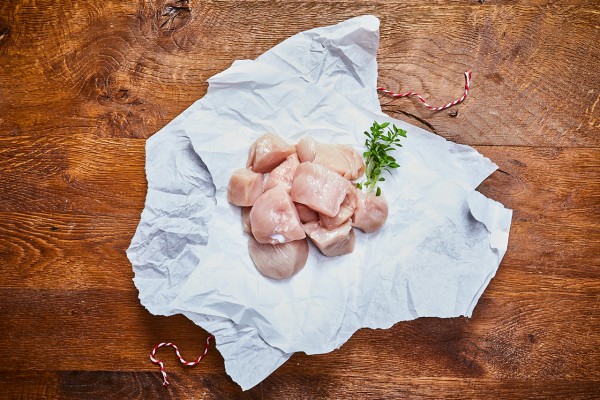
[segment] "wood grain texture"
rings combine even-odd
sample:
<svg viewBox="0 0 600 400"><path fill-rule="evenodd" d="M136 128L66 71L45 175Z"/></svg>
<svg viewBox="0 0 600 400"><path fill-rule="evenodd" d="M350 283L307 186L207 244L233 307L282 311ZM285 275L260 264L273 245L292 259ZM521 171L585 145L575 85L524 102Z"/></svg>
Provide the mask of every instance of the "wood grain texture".
<svg viewBox="0 0 600 400"><path fill-rule="evenodd" d="M3 398L12 399L55 399L59 398L59 377L56 372L44 371L18 371L16 372L4 373L0 374L0 387L2 387L2 394Z"/></svg>
<svg viewBox="0 0 600 400"><path fill-rule="evenodd" d="M600 397L600 87L599 12L597 0L551 1L476 0L288 1L193 0L173 17L174 0L115 1L24 1L0 2L0 268L0 385L3 398L91 399L150 398L228 399L233 398L457 398L587 399ZM184 356L192 358L203 346L207 333L182 316L154 317L140 305L125 251L135 230L145 198L144 141L206 92L206 80L238 59L254 58L294 33L368 13L380 17L379 83L393 90L418 90L434 105L460 96L464 70L473 69L473 90L456 117L428 111L413 100L380 97L384 112L460 143L473 145L500 167L478 190L514 209L509 248L504 261L470 319L422 319L398 324L387 330L360 330L341 348L329 354L313 356L297 354L258 386L244 393L229 379L214 344L204 362L192 369L181 366L167 348L158 353L167 363L172 385L164 390L157 368L148 362L148 352L158 341L171 340L180 345Z"/></svg>
<svg viewBox="0 0 600 400"><path fill-rule="evenodd" d="M536 298L529 293L519 293L516 287L514 292L493 296L484 295L471 319L463 318L447 319L425 318L399 324L388 330L360 330L340 349L326 355L310 356L295 354L286 366L275 372L275 376L306 374L328 374L334 379L344 380L347 374L362 373L368 382L370 371L378 377L431 377L517 379L572 379L600 381L600 371L589 367L600 363L600 350L594 339L600 316L595 310L579 305L596 302L598 296L588 293L543 293ZM57 290L1 289L0 293L5 304L0 315L2 332L7 332L6 340L17 340L19 345L3 349L4 370L106 370L138 370L158 372L148 361L148 353L157 342L168 340L181 345L184 357L203 349L206 333L181 316L167 318L152 316L137 303L135 291L88 290L76 291ZM194 369L195 373L225 373L220 355L213 349L204 361ZM169 370L182 370L169 350L161 350L159 354L169 363ZM557 310L568 311L568 315L557 317ZM500 285L496 279L491 286ZM28 360L25 365L18 360Z"/></svg>
<svg viewBox="0 0 600 400"><path fill-rule="evenodd" d="M164 390L159 375L148 372L67 371L52 373L41 373L34 371L0 376L0 384L8 388L8 394L19 398L72 399L147 399L151 398L172 399L273 399L284 398L294 400L307 398L307 387L312 388L312 394L319 394L321 398L326 398L335 392L342 392L360 398L395 399L447 398L460 400L480 397L485 390L493 391L495 397L504 398L516 396L520 399L546 399L550 398L587 399L594 398L597 393L597 388L593 383L562 380L538 381L474 379L438 379L424 378L396 379L393 383L388 380L380 380L374 388L368 387L360 377L356 376L354 380L332 381L323 375L300 376L266 382L242 394L221 375L208 373L201 376L190 373L172 373L173 380L178 383ZM195 391L199 384L206 388L201 392ZM114 388L112 391L102 390L107 387Z"/></svg>
<svg viewBox="0 0 600 400"><path fill-rule="evenodd" d="M21 4L10 2L2 5L3 25L8 31L0 45L7 62L0 66L0 85L5 131L17 133L62 128L87 128L96 135L104 137L148 137L204 93L207 78L230 65L234 59L255 57L290 35L315 26L337 22L352 16L373 13L381 18L380 83L392 89L419 90L433 103L446 101L460 95L464 70L474 69L474 82L470 100L464 104L457 120L445 113L434 114L413 101L382 98L384 110L409 121L424 120L440 135L468 144L578 146L597 146L600 115L596 42L600 20L594 1L560 5L546 3L481 5L380 3L348 2L243 2L200 2L171 30L161 27L166 1L76 3L43 1ZM53 22L43 33L38 30L47 21ZM40 57L27 55L44 48Z"/></svg>

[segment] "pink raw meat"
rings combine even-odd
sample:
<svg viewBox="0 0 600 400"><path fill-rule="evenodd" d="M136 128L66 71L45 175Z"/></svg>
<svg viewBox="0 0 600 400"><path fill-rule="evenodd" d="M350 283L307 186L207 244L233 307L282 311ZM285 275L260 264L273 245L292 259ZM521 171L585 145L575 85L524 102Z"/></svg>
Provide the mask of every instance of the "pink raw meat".
<svg viewBox="0 0 600 400"><path fill-rule="evenodd" d="M320 143L309 137L300 140L296 146L297 153L301 162L313 162L324 166L334 171L343 177L350 180L355 180L364 174L365 166L362 156L359 154L350 146L342 144L332 144Z"/></svg>
<svg viewBox="0 0 600 400"><path fill-rule="evenodd" d="M340 209L340 205L348 192L353 189L351 182L337 174L331 170L321 165L309 162L304 162L297 167L292 185L291 196L294 202L304 204L312 209L328 216L333 217L337 215Z"/></svg>
<svg viewBox="0 0 600 400"><path fill-rule="evenodd" d="M248 245L250 256L259 272L264 276L275 279L284 279L290 277L304 267L308 256L309 248L307 238L280 244L262 244L258 242L250 236Z"/></svg>
<svg viewBox="0 0 600 400"><path fill-rule="evenodd" d="M331 230L326 229L317 222L311 222L304 225L305 231L308 236L324 255L331 257L351 253L354 249L356 239L355 234L350 221L347 222Z"/></svg>
<svg viewBox="0 0 600 400"><path fill-rule="evenodd" d="M318 213L307 206L303 204L297 203L295 203L295 204L300 220L303 224L308 222L317 221L319 220L319 215Z"/></svg>
<svg viewBox="0 0 600 400"><path fill-rule="evenodd" d="M356 189L357 197L358 200L355 212L352 218L352 224L353 226L362 230L367 233L373 232L380 228L385 222L388 216L388 205L386 200L383 195L377 196L373 191L366 193Z"/></svg>
<svg viewBox="0 0 600 400"><path fill-rule="evenodd" d="M337 215L333 217L330 217L320 213L320 219L321 225L327 229L332 229L337 227L349 220L353 215L356 207L357 199L356 191L351 189L346 196L346 197L340 206L340 209Z"/></svg>
<svg viewBox="0 0 600 400"><path fill-rule="evenodd" d="M295 147L290 145L277 135L271 133L267 133L256 140L252 145L247 163L247 167L252 169L254 172L266 173L270 172L282 162L290 155L295 152Z"/></svg>
<svg viewBox="0 0 600 400"><path fill-rule="evenodd" d="M265 184L264 189L267 190L272 188L277 185L283 185L289 193L291 189L292 183L295 171L297 167L300 163L297 154L293 153L286 158L281 164L272 170Z"/></svg>
<svg viewBox="0 0 600 400"><path fill-rule="evenodd" d="M245 233L247 233L251 234L250 215L251 207L242 207L241 210L242 224L242 228Z"/></svg>
<svg viewBox="0 0 600 400"><path fill-rule="evenodd" d="M294 204L288 193L283 186L278 185L262 194L255 202L250 212L250 224L253 236L260 243L264 243L275 244L288 242L305 238L305 234Z"/></svg>
<svg viewBox="0 0 600 400"><path fill-rule="evenodd" d="M263 175L252 171L246 168L242 168L234 171L229 183L227 195L229 202L237 206L252 206L257 198L263 193Z"/></svg>

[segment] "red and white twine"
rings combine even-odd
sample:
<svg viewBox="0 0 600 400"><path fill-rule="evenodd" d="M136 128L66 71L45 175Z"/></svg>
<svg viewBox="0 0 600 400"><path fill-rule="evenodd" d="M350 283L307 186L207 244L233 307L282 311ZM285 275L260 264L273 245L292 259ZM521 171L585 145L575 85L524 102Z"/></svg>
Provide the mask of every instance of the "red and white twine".
<svg viewBox="0 0 600 400"><path fill-rule="evenodd" d="M460 103L465 100L468 95L470 89L471 75L471 71L464 72L465 78L465 86L463 96L453 101L442 106L436 107L430 105L426 101L421 95L417 93L412 91L404 93L396 93L386 89L382 87L378 87L377 91L381 92L394 98L398 98L405 97L415 96L429 109L435 111L440 111L448 108Z"/></svg>
<svg viewBox="0 0 600 400"><path fill-rule="evenodd" d="M178 347L174 343L166 342L160 343L154 347L150 354L150 359L152 363L159 366L161 373L163 377L163 386L167 387L169 384L163 361L155 358L156 352L159 348L164 347L173 347L179 360L183 365L190 366L194 366L198 364L204 357L208 353L210 341L215 336L211 335L207 337L205 349L203 353L199 356L197 360L193 361L185 361L181 355Z"/></svg>

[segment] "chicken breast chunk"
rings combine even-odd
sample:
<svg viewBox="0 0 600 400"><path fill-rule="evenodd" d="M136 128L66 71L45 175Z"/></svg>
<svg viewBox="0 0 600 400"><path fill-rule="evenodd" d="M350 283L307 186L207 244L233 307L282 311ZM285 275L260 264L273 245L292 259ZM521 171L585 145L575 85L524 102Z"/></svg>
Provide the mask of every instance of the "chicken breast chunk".
<svg viewBox="0 0 600 400"><path fill-rule="evenodd" d="M293 153L286 158L281 164L272 170L265 184L264 189L267 190L272 188L277 185L283 185L289 193L291 189L293 178L297 167L300 163L297 154Z"/></svg>
<svg viewBox="0 0 600 400"><path fill-rule="evenodd" d="M300 220L303 224L308 222L317 221L319 220L319 215L318 213L307 206L303 204L297 203L295 203L295 204Z"/></svg>
<svg viewBox="0 0 600 400"><path fill-rule="evenodd" d="M287 143L280 137L271 133L267 133L256 140L250 150L249 157L247 163L247 167L252 169L254 172L265 173L270 172L281 163L290 155L295 152L295 147Z"/></svg>
<svg viewBox="0 0 600 400"><path fill-rule="evenodd" d="M308 258L309 247L306 239L298 240L280 244L262 244L258 242L250 236L248 245L250 256L260 273L265 276L274 279L284 279L290 277L304 267Z"/></svg>
<svg viewBox="0 0 600 400"><path fill-rule="evenodd" d="M302 226L295 206L285 188L280 185L278 185L273 188L264 192L255 202L250 212L250 225L253 237L260 243L279 244L302 239L306 236Z"/></svg>
<svg viewBox="0 0 600 400"><path fill-rule="evenodd" d="M388 216L388 205L386 200L383 195L377 196L373 191L366 193L356 189L357 198L356 209L352 219L352 225L357 228L362 230L367 233L373 232L382 227L384 224Z"/></svg>
<svg viewBox="0 0 600 400"><path fill-rule="evenodd" d="M252 171L246 168L242 168L234 171L234 172L229 182L227 196L229 202L237 206L252 206L257 198L263 193L263 175Z"/></svg>
<svg viewBox="0 0 600 400"><path fill-rule="evenodd" d="M353 180L357 179L365 173L365 165L362 156L355 151L351 146L340 144L332 144L320 143L309 137L300 140L296 146L297 153L301 162L313 162L324 166L334 171L346 179Z"/></svg>
<svg viewBox="0 0 600 400"><path fill-rule="evenodd" d="M241 210L242 226L243 232L251 234L250 213L252 207L242 207Z"/></svg>
<svg viewBox="0 0 600 400"><path fill-rule="evenodd" d="M340 206L340 210L336 216L332 217L322 214L319 215L321 225L327 229L332 229L337 227L341 225L350 219L353 215L356 207L357 199L356 190L351 189L347 194L344 200Z"/></svg>
<svg viewBox="0 0 600 400"><path fill-rule="evenodd" d="M356 239L355 234L350 221L349 221L331 230L326 229L317 222L311 222L303 225L307 235L323 254L330 257L343 255L350 253L354 250Z"/></svg>
<svg viewBox="0 0 600 400"><path fill-rule="evenodd" d="M298 155L300 162L312 162L316 156L317 146L317 142L311 137L303 137L296 145L296 151Z"/></svg>
<svg viewBox="0 0 600 400"><path fill-rule="evenodd" d="M333 217L337 215L340 209L340 205L349 191L354 189L351 182L343 178L331 170L321 165L309 162L299 164L295 173L291 191L291 196L294 202L306 205L312 209L327 216Z"/></svg>

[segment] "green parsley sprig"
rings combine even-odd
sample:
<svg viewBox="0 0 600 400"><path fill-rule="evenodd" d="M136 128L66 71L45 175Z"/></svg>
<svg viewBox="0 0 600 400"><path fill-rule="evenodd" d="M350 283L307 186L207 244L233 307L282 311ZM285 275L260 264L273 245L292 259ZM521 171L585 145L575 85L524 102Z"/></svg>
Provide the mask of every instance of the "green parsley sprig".
<svg viewBox="0 0 600 400"><path fill-rule="evenodd" d="M376 190L376 197L382 193L378 183L386 180L381 175L385 172L391 173L391 170L400 167L395 158L388 154L390 152L402 146L400 143L400 137L406 137L406 131L395 126L389 127L390 123L386 122L381 124L375 121L368 131L363 132L367 137L365 144L367 151L362 154L365 159L366 171L366 180L355 185L361 190L363 187L369 191Z"/></svg>

